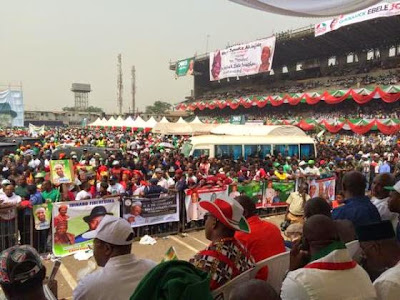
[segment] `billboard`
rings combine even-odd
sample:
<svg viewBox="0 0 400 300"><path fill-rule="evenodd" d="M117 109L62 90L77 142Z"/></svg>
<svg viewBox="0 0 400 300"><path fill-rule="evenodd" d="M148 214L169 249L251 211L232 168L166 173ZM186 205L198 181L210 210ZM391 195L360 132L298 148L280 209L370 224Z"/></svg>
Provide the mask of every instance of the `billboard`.
<svg viewBox="0 0 400 300"><path fill-rule="evenodd" d="M22 90L17 90L9 89L4 91L0 91L0 127L24 127L24 112L23 95Z"/></svg>
<svg viewBox="0 0 400 300"><path fill-rule="evenodd" d="M194 65L195 59L193 56L192 58L188 58L183 60L178 61L176 64L176 68L175 73L176 71L176 76L179 77L189 75L194 75Z"/></svg>
<svg viewBox="0 0 400 300"><path fill-rule="evenodd" d="M269 72L271 69L275 47L276 38L274 36L264 39L255 41L250 43L233 46L223 50L219 50L214 52L210 52L209 60L210 66L210 81L220 80L225 78L232 77L251 75L260 73Z"/></svg>
<svg viewBox="0 0 400 300"><path fill-rule="evenodd" d="M400 0L392 3L383 2L369 7L363 10L358 11L350 14L345 15L341 15L333 19L322 22L315 25L315 36L320 36L329 32L334 31L342 27L353 24L377 18L384 17L388 17L400 14Z"/></svg>

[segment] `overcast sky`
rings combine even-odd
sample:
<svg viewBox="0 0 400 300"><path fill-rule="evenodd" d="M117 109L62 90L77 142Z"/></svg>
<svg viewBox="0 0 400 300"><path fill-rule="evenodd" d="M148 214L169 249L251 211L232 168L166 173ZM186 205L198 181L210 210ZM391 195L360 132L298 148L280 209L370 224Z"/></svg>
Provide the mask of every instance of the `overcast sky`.
<svg viewBox="0 0 400 300"><path fill-rule="evenodd" d="M169 70L169 62L206 52L206 35L209 35L209 50L224 48L229 43L247 42L289 29L294 29L315 23L319 19L288 17L270 14L238 5L227 0L95 0L71 0L67 1L49 0L14 0L2 5L0 23L0 84L7 84L11 82L23 82L25 109L59 110L65 106L74 106L73 94L70 90L72 82L91 83L92 91L88 104L101 107L108 113L117 112L117 54L122 53L124 93L124 110L128 111L131 99L131 81L130 70L132 65L136 66L137 105L141 109L157 100L177 103L190 93L193 83L192 78L180 78L175 81L173 72Z"/></svg>

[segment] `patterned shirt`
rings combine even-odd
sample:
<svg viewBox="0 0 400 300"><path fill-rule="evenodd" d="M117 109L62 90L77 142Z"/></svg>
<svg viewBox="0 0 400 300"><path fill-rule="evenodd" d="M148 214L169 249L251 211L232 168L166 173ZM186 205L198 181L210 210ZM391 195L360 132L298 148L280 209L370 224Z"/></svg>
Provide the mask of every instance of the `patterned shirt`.
<svg viewBox="0 0 400 300"><path fill-rule="evenodd" d="M240 242L233 238L224 238L217 242L213 242L205 249L196 254L189 262L198 268L210 274L211 281L210 282L210 289L215 290L242 273L254 267L255 266L255 262L253 258Z"/></svg>

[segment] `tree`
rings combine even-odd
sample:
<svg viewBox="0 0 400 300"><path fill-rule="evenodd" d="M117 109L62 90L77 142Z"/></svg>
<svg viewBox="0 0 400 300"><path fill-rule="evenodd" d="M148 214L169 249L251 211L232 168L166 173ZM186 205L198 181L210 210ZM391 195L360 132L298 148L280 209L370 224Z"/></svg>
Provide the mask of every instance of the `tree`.
<svg viewBox="0 0 400 300"><path fill-rule="evenodd" d="M74 107L63 107L62 110L65 111L79 111L90 112L99 113L103 113L103 109L99 107L90 106L86 109L78 109Z"/></svg>
<svg viewBox="0 0 400 300"><path fill-rule="evenodd" d="M156 115L163 114L167 111L171 109L172 105L166 102L160 101L155 101L153 105L147 106L146 105L145 113L148 114L154 114Z"/></svg>

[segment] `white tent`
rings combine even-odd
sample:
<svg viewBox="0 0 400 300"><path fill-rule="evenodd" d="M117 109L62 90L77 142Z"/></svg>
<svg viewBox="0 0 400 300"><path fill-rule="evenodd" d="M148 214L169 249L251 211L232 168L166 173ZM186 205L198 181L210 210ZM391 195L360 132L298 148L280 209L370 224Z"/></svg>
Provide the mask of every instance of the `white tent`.
<svg viewBox="0 0 400 300"><path fill-rule="evenodd" d="M112 116L106 123L104 126L108 126L112 127L116 126L116 119Z"/></svg>
<svg viewBox="0 0 400 300"><path fill-rule="evenodd" d="M147 125L145 121L139 116L134 120L134 123L132 127L139 128L146 128L146 124Z"/></svg>
<svg viewBox="0 0 400 300"><path fill-rule="evenodd" d="M88 126L92 127L101 126L102 121L101 120L99 116L95 121L89 124Z"/></svg>
<svg viewBox="0 0 400 300"><path fill-rule="evenodd" d="M176 123L179 124L187 124L187 123L181 116Z"/></svg>
<svg viewBox="0 0 400 300"><path fill-rule="evenodd" d="M202 123L198 116L196 116L194 120L189 123L192 124L203 124L203 121Z"/></svg>
<svg viewBox="0 0 400 300"><path fill-rule="evenodd" d="M146 121L146 128L153 128L157 123L157 121L153 118L155 117L151 117L150 119Z"/></svg>
<svg viewBox="0 0 400 300"><path fill-rule="evenodd" d="M119 117L116 119L114 127L122 127L127 126L124 124L126 124L124 120L121 116L117 116Z"/></svg>
<svg viewBox="0 0 400 300"><path fill-rule="evenodd" d="M325 0L323 1L307 0L285 1L279 0L230 0L230 1L250 7L271 13L294 16L309 17L314 17L333 16L345 14L357 11L363 9L380 2L382 0L340 0L342 1L334 0Z"/></svg>
<svg viewBox="0 0 400 300"><path fill-rule="evenodd" d="M166 123L170 123L164 115L163 117L159 123L164 123L162 124Z"/></svg>
<svg viewBox="0 0 400 300"><path fill-rule="evenodd" d="M124 122L125 125L123 126L130 128L134 127L134 123L135 125L134 121L130 115Z"/></svg>

